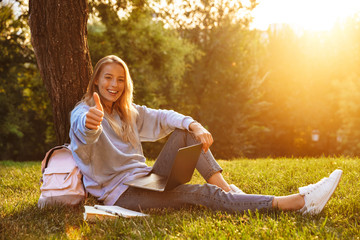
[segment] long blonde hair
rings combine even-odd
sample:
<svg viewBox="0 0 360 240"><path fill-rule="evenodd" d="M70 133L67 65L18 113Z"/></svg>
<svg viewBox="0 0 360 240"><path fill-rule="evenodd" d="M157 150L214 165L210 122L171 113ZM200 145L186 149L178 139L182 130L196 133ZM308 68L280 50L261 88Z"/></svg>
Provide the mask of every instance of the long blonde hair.
<svg viewBox="0 0 360 240"><path fill-rule="evenodd" d="M94 106L93 93L96 92L99 94L102 103L104 106L98 87L95 83L99 78L101 72L103 68L106 64L112 63L116 63L120 65L124 68L125 72L125 83L124 90L122 94L118 100L114 103L112 111L118 113L122 122L121 127L117 122L113 116L105 111L105 117L108 121L110 125L115 132L122 140L126 142L130 142L134 147L138 144L138 137L134 129L135 120L138 113L133 104L133 84L128 68L126 64L123 60L118 57L114 55L109 55L99 60L95 66L93 74L88 86L87 91L84 96L82 100L85 103L90 106Z"/></svg>

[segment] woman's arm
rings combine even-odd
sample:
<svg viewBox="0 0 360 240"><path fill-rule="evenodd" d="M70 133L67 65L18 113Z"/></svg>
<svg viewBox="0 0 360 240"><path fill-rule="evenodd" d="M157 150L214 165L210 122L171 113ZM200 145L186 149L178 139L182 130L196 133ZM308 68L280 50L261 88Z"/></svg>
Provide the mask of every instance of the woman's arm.
<svg viewBox="0 0 360 240"><path fill-rule="evenodd" d="M176 128L190 130L195 136L203 145L203 150L206 152L213 143L213 139L211 134L199 123L195 121L189 116L185 116L172 110L159 110L148 108L145 106L141 106L135 105L135 106L139 113L137 121L137 125L141 141L155 141L168 135L172 131Z"/></svg>
<svg viewBox="0 0 360 240"><path fill-rule="evenodd" d="M81 144L90 144L96 142L102 131L101 123L102 119L102 116L98 116L98 114L93 113L95 107L90 107L83 103L77 105L71 113L71 119L70 138L72 143ZM96 121L90 120L88 119L98 118L101 122L96 123Z"/></svg>
<svg viewBox="0 0 360 240"><path fill-rule="evenodd" d="M85 126L89 129L98 130L100 126L104 116L104 112L100 99L99 95L95 92L94 91L93 97L95 102L95 106L94 107L90 107L88 112L86 114Z"/></svg>
<svg viewBox="0 0 360 240"><path fill-rule="evenodd" d="M152 109L145 106L134 105L138 112L136 123L139 135L141 141L156 141L166 136L172 132L176 128L189 130L189 124L194 121L191 117L185 116L172 110Z"/></svg>

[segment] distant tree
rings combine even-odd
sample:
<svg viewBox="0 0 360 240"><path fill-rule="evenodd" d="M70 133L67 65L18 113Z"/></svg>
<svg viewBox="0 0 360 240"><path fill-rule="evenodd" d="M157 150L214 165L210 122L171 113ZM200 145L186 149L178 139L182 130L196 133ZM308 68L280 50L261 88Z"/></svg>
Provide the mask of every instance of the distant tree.
<svg viewBox="0 0 360 240"><path fill-rule="evenodd" d="M23 160L30 160L41 159L46 150L52 142L53 135L49 102L46 97L46 92L37 71L35 58L33 52L26 36L29 31L26 21L26 13L15 16L12 9L12 4L0 3L0 105L0 159Z"/></svg>
<svg viewBox="0 0 360 240"><path fill-rule="evenodd" d="M360 137L360 132L359 128L360 124L360 108L359 104L360 98L360 76L354 74L346 78L345 81L337 81L336 84L339 90L338 99L339 108L337 112L341 120L341 125L337 131L337 135L338 147L339 152L345 155L355 156L360 156L360 145L359 141Z"/></svg>
<svg viewBox="0 0 360 240"><path fill-rule="evenodd" d="M344 25L336 27L332 40L334 48L336 49L332 67L333 77L333 85L336 91L333 95L333 100L337 107L337 111L333 113L339 120L338 128L336 128L337 149L339 153L352 156L360 156L360 108L359 104L360 100L360 60L359 56L360 50L360 15L358 15L348 19Z"/></svg>
<svg viewBox="0 0 360 240"><path fill-rule="evenodd" d="M359 120L359 114L355 107L359 99L357 92L359 88L357 83L360 72L359 67L359 23L353 22L348 27L341 25L329 32L296 32L288 26L272 26L267 33L268 38L267 51L268 55L266 63L263 67L272 71L263 86L264 94L263 98L271 104L265 115L270 132L266 137L267 146L273 155L300 156L343 153L350 154L357 148L355 142L359 135L357 128ZM313 131L319 131L320 137L318 141L311 140Z"/></svg>
<svg viewBox="0 0 360 240"><path fill-rule="evenodd" d="M249 30L249 24L251 20L248 14L256 5L255 1L250 1L250 6L246 7L239 1L194 1L186 0L179 3L163 7L158 11L159 19L167 23L169 27L176 28L181 37L195 45L201 51L196 60L189 68L184 77L182 84L182 93L191 114L196 119L208 127L215 139L212 149L217 157L228 158L244 155L253 156L256 152L261 134L266 130L257 119L267 104L260 101L261 93L259 89L265 74L259 71L263 56L263 48L260 41L261 37L258 32Z"/></svg>
<svg viewBox="0 0 360 240"><path fill-rule="evenodd" d="M58 143L63 143L68 141L69 123L69 113L84 94L89 80L92 73L92 68L87 41L87 31L88 9L87 0L81 0L77 1L69 0L56 0L52 1L42 0L29 0L29 24L31 31L31 40L35 53L40 73L50 97L52 105L55 130Z"/></svg>

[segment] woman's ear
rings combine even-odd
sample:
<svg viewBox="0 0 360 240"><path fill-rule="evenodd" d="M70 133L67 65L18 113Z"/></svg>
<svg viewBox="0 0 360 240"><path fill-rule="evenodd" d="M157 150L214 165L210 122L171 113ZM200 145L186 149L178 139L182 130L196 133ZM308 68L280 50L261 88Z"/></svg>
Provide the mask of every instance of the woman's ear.
<svg viewBox="0 0 360 240"><path fill-rule="evenodd" d="M98 79L95 79L94 82L95 85L98 86Z"/></svg>

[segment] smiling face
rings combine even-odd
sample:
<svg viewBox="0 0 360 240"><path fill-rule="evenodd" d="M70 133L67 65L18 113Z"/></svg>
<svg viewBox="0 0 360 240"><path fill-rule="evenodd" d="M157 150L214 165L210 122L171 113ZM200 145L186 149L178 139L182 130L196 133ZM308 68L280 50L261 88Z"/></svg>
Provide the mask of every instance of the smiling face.
<svg viewBox="0 0 360 240"><path fill-rule="evenodd" d="M120 64L116 63L107 63L102 69L99 75L98 79L95 80L95 85L97 85L99 90L100 95L102 102L105 106L103 108L111 113L113 105L121 96L124 90L125 86L126 76L124 68Z"/></svg>

